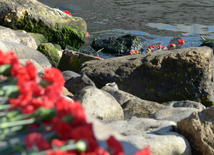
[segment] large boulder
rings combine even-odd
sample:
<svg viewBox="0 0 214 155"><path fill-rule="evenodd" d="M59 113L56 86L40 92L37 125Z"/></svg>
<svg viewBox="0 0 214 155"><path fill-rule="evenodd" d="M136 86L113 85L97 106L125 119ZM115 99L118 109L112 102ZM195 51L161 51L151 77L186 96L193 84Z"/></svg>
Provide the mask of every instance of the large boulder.
<svg viewBox="0 0 214 155"><path fill-rule="evenodd" d="M150 146L152 154L155 155L191 155L191 148L189 143L184 136L181 135L176 132L176 123L172 121L160 120L156 120L148 118L139 118L133 117L129 120L112 122L107 124L108 127L116 131L125 136L126 140L136 146L137 148L142 149L146 146Z"/></svg>
<svg viewBox="0 0 214 155"><path fill-rule="evenodd" d="M196 112L192 114L188 117L184 119L177 123L178 132L187 138L190 143L192 147L193 153L193 155L213 155L214 153L214 106L211 107L206 109L200 112Z"/></svg>
<svg viewBox="0 0 214 155"><path fill-rule="evenodd" d="M65 49L63 52L62 56L59 62L58 69L62 70L60 71L70 70L78 73L80 72L80 68L83 63L87 61L94 60L95 60L99 61L104 59L97 58L93 56L78 52L73 51L71 50Z"/></svg>
<svg viewBox="0 0 214 155"><path fill-rule="evenodd" d="M160 103L171 101L182 100L191 100L201 102L206 106L212 105L214 100L213 92L213 54L212 50L208 47L191 47L189 48L172 50L168 51L145 54L132 55L107 59L100 61L90 61L83 63L81 69L81 73L85 73L96 85L99 88L103 87L106 83L111 82L117 82L119 89L120 89L129 93L137 96L143 99L153 101Z"/></svg>
<svg viewBox="0 0 214 155"><path fill-rule="evenodd" d="M206 109L206 107L202 104L201 103L188 100L184 100L182 101L173 101L162 103L162 105L164 105L172 107L184 107L195 108L201 111L202 110Z"/></svg>
<svg viewBox="0 0 214 155"><path fill-rule="evenodd" d="M18 43L23 44L34 49L37 49L37 45L35 40L31 35L24 31L16 31L9 28L8 28L1 26L0 27L0 40L2 41L6 41Z"/></svg>
<svg viewBox="0 0 214 155"><path fill-rule="evenodd" d="M130 54L130 51L134 51L137 50L141 53L143 49L142 43L140 41L137 37L138 36L128 34L123 36L117 37L111 37L108 39L95 39L91 45L94 50L98 50L97 51L102 49L102 52L114 54L119 55L125 55Z"/></svg>
<svg viewBox="0 0 214 155"><path fill-rule="evenodd" d="M150 114L150 118L153 118L159 120L167 120L171 121L178 122L183 119L188 117L194 112L198 112L199 110L195 108L189 108L180 107L176 108L164 109L158 111L151 115Z"/></svg>
<svg viewBox="0 0 214 155"><path fill-rule="evenodd" d="M108 93L93 86L87 86L75 94L74 98L75 100L79 100L83 107L84 107L85 111L99 119L105 122L110 122L118 120L123 120L124 118L124 116L123 111L121 107L114 97L112 96Z"/></svg>
<svg viewBox="0 0 214 155"><path fill-rule="evenodd" d="M51 66L50 62L49 61L43 54L36 50L32 48L25 46L25 45L12 42L4 41L0 41L0 50L4 51L2 52L7 52L11 51L15 53L19 58L20 59L32 59L36 61L42 68L50 68Z"/></svg>
<svg viewBox="0 0 214 155"><path fill-rule="evenodd" d="M22 29L28 32L41 33L47 38L49 42L53 42L59 44L64 48L67 46L71 46L76 48L80 48L85 42L86 32L86 22L82 18L70 16L62 11L58 9L47 6L41 3L36 0L1 0L0 12L0 25L1 25L15 29Z"/></svg>

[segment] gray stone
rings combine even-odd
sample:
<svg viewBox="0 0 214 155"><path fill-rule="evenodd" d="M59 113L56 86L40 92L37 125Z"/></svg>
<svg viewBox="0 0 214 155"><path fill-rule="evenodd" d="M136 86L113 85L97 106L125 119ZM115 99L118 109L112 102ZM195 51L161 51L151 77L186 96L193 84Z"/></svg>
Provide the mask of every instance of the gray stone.
<svg viewBox="0 0 214 155"><path fill-rule="evenodd" d="M162 103L162 105L164 105L176 108L177 107L186 107L195 108L199 110L203 110L207 108L202 104L201 103L188 100L184 100L182 101L173 101Z"/></svg>
<svg viewBox="0 0 214 155"><path fill-rule="evenodd" d="M192 147L193 153L193 155L213 155L214 153L214 106L211 107L206 109L200 112L197 112L193 113L188 117L184 119L177 123L178 131L181 134L187 138L187 139L190 143Z"/></svg>
<svg viewBox="0 0 214 155"><path fill-rule="evenodd" d="M130 99L122 105L122 106L124 113L124 119L128 119L134 116L142 118L146 118L150 117L150 115L162 109L165 109L170 108L170 107L159 104L160 103L145 100L137 99Z"/></svg>
<svg viewBox="0 0 214 155"><path fill-rule="evenodd" d="M36 50L32 48L25 46L25 45L12 42L2 41L0 41L0 46L2 51L4 52L8 52L12 51L13 52L21 59L32 59L36 61L42 68L50 68L51 66L50 62L49 61L43 54Z"/></svg>
<svg viewBox="0 0 214 155"><path fill-rule="evenodd" d="M34 38L30 35L24 31L15 31L9 28L8 28L1 26L0 27L0 39L1 41L5 41L19 43L23 44L34 49L37 49L37 46Z"/></svg>
<svg viewBox="0 0 214 155"><path fill-rule="evenodd" d="M101 89L111 94L118 102L121 106L128 101L132 99L141 99L133 95L128 93L121 90L116 89L107 85L101 88Z"/></svg>
<svg viewBox="0 0 214 155"><path fill-rule="evenodd" d="M107 83L112 82L116 82L119 89L139 97L143 99L160 103L179 100L190 100L200 102L206 106L211 106L214 100L213 89L214 88L213 83L213 52L211 48L203 46L205 47L193 47L182 49L171 50L167 51L125 56L106 59L102 61L88 61L81 65L81 73L84 73L95 83L98 88L102 88Z"/></svg>
<svg viewBox="0 0 214 155"><path fill-rule="evenodd" d="M187 108L180 107L176 108L173 108L160 110L151 115L150 114L150 118L153 118L159 120L167 120L171 121L178 122L183 119L190 116L193 112L198 112L199 110L195 108Z"/></svg>
<svg viewBox="0 0 214 155"><path fill-rule="evenodd" d="M1 4L0 11L1 12L0 21L1 25L15 29L22 29L28 32L39 33L43 34L47 38L49 42L53 42L61 45L63 49L67 46L71 46L77 48L79 48L85 43L86 31L87 28L86 23L82 18L78 17L70 16L62 11L56 8L52 8L36 0L1 0Z"/></svg>
<svg viewBox="0 0 214 155"><path fill-rule="evenodd" d="M74 79L81 76L81 75L77 73L72 71L66 70L67 71L63 71L62 73L65 80L67 81L71 79Z"/></svg>
<svg viewBox="0 0 214 155"><path fill-rule="evenodd" d="M97 58L93 56L78 52L77 52L70 50L66 50L68 49L64 50L58 66L58 67L61 71L70 70L78 73L80 72L80 68L81 66L84 62L93 60L100 61L104 59Z"/></svg>
<svg viewBox="0 0 214 155"><path fill-rule="evenodd" d="M93 81L92 81L84 74L78 77L71 78L68 80L66 82L64 86L68 89L68 91L74 94L78 93L79 91L85 87L90 86L96 87Z"/></svg>
<svg viewBox="0 0 214 155"><path fill-rule="evenodd" d="M116 101L114 97L113 97L108 93L102 90L96 88L96 87L89 86L84 88L76 94L75 94L74 98L75 100L79 100L87 113L88 113L105 122L109 122L119 120L123 120L124 118L123 110L122 109L118 102Z"/></svg>
<svg viewBox="0 0 214 155"><path fill-rule="evenodd" d="M172 121L160 120L156 120L149 118L139 118L133 117L129 120L112 122L107 124L107 126L125 136L127 141L131 143L140 149L143 149L144 147L149 145L151 149L151 152L155 155L191 155L191 148L188 141L187 141L185 137L181 135L176 132L176 123Z"/></svg>

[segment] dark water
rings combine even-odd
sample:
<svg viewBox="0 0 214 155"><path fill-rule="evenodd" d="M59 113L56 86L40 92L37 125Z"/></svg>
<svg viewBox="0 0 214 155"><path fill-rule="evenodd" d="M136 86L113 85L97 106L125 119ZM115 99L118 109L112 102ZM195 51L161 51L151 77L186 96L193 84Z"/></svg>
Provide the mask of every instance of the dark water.
<svg viewBox="0 0 214 155"><path fill-rule="evenodd" d="M88 27L88 31L94 38L107 38L111 36L120 36L128 33L137 35L146 49L151 44L167 46L172 42L177 42L178 38L187 40L186 47L195 46L199 46L202 41L201 37L212 39L214 38L214 22L213 18L214 8L214 0L143 0L74 0L38 0L41 2L52 7L70 11L73 16L77 16L83 18L86 22Z"/></svg>

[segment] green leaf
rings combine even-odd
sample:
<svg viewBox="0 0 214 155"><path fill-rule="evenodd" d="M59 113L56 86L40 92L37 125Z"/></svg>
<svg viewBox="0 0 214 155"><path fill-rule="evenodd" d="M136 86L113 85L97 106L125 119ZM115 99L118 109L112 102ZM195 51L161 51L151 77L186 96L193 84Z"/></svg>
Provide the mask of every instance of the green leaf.
<svg viewBox="0 0 214 155"><path fill-rule="evenodd" d="M2 91L4 92L4 96L6 96L10 98L17 98L19 94L19 87L15 85L6 85L2 87L1 90Z"/></svg>
<svg viewBox="0 0 214 155"><path fill-rule="evenodd" d="M68 123L69 125L71 123L74 118L72 115L68 115L66 116L65 116L61 119L64 121Z"/></svg>
<svg viewBox="0 0 214 155"><path fill-rule="evenodd" d="M1 65L0 68L0 74L4 75L5 76L9 76L10 75L11 65L9 64L4 64L6 65Z"/></svg>
<svg viewBox="0 0 214 155"><path fill-rule="evenodd" d="M47 108L49 109L45 108L42 107L38 109L34 112L34 116L37 118L44 119L52 119L55 115L56 117L56 112L55 108Z"/></svg>

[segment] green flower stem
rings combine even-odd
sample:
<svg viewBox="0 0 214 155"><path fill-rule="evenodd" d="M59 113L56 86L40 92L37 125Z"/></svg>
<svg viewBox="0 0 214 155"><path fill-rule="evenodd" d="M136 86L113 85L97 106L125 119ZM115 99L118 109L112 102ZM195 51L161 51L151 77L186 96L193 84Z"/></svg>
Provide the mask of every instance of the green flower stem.
<svg viewBox="0 0 214 155"><path fill-rule="evenodd" d="M0 105L0 110L3 110L8 109L12 107L12 105L8 104L6 105Z"/></svg>
<svg viewBox="0 0 214 155"><path fill-rule="evenodd" d="M12 111L7 113L6 116L6 117L11 118L12 118L18 115L19 114L20 114L22 113L18 110L14 110Z"/></svg>
<svg viewBox="0 0 214 155"><path fill-rule="evenodd" d="M76 144L70 144L57 148L60 150L65 151L69 150L73 150L77 148ZM51 151L49 150L45 150L47 151L43 151L35 153L31 153L28 155L46 155L48 151ZM52 150L52 149L51 148L51 150Z"/></svg>
<svg viewBox="0 0 214 155"><path fill-rule="evenodd" d="M31 119L19 121L13 122L6 122L0 123L0 128L4 129L10 127L21 125L25 125L30 124L35 122L37 120L35 118L31 118Z"/></svg>
<svg viewBox="0 0 214 155"><path fill-rule="evenodd" d="M201 38L205 41L207 40L205 38L201 36Z"/></svg>
<svg viewBox="0 0 214 155"><path fill-rule="evenodd" d="M20 121L24 119L28 118L32 115L25 115L22 114L18 115L15 117L9 119L9 122Z"/></svg>

